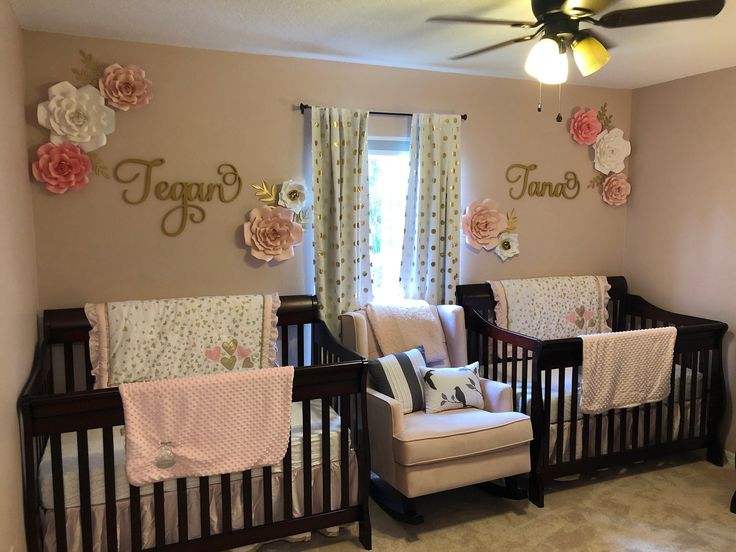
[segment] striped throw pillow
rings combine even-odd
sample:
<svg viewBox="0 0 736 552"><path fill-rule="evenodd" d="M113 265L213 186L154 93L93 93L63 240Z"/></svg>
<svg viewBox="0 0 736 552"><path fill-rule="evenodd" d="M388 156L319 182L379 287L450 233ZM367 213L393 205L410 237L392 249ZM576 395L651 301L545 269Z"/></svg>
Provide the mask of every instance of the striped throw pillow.
<svg viewBox="0 0 736 552"><path fill-rule="evenodd" d="M368 362L369 372L371 379L371 385L375 390L399 401L402 405L402 409L404 414L424 409L424 398L419 369L427 366L422 346L402 353L391 354Z"/></svg>

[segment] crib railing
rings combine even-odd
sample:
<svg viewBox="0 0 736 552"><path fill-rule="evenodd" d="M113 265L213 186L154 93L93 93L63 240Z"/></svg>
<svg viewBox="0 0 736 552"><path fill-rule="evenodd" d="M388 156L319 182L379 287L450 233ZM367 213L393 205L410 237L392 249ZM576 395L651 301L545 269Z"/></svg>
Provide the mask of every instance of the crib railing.
<svg viewBox="0 0 736 552"><path fill-rule="evenodd" d="M156 482L149 496L144 488L129 486L127 498L116 496L114 434L124 422L121 398L117 388L91 390L89 352L85 344L89 326L81 308L45 312L45 341L39 346L31 375L18 402L22 438L24 505L28 549L32 552L44 550L44 527L52 527L56 551L70 550L69 540L78 538L79 550L92 550L95 539L104 534L105 549L220 550L359 521L361 543L370 548L370 525L368 511L369 453L364 396L366 381L365 361L336 342L316 315L316 300L305 295L292 298L284 297L279 315L281 360L293 364L309 360L320 365L296 368L292 394L293 403L298 403L302 426L301 469L292 465L292 441L277 474L271 466L234 475L228 474L200 478L195 487L185 479L176 480L175 489ZM66 532L70 510L64 498L72 489L65 488L64 470L65 452L61 436L72 433L76 449L76 475L78 479L78 535ZM101 432L104 481L104 504L93 504L92 456L90 436L93 429ZM42 509L39 468L47 445L50 453L53 510Z"/></svg>
<svg viewBox="0 0 736 552"><path fill-rule="evenodd" d="M719 464L723 461L717 430L723 411L723 378L721 360L721 345L727 326L722 323L669 312L651 305L640 297L626 293L625 280L609 278L613 285L609 305L609 323L615 331L667 326L676 326L678 331L671 375L671 394L663 401L631 408L611 410L597 415L583 414L579 409L580 387L582 380L582 340L578 338L542 341L506 330L495 325L490 289L487 284L458 286L458 301L465 309L469 361L480 361L482 376L512 385L515 409L531 416L534 434L531 450L533 468L530 481L530 498L539 505L543 505L544 480L628 461L643 459L655 454L706 447L709 461Z"/></svg>

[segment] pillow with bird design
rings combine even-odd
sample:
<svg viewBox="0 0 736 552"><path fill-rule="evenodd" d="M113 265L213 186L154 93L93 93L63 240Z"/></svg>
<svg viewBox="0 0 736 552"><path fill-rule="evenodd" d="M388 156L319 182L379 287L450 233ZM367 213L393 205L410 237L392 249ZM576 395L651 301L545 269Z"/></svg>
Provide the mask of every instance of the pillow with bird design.
<svg viewBox="0 0 736 552"><path fill-rule="evenodd" d="M425 403L425 412L432 413L455 409L459 409L471 407L483 409L484 401L479 378L479 363L475 362L467 366L454 368L419 368L422 377Z"/></svg>

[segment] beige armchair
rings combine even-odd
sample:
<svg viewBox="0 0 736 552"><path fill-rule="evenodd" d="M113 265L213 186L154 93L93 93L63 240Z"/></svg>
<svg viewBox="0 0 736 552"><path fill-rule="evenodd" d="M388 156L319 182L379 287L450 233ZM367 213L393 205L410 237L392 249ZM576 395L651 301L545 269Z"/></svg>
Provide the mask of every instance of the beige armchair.
<svg viewBox="0 0 736 552"><path fill-rule="evenodd" d="M530 472L529 446L532 439L532 430L529 416L513 411L512 387L503 383L481 379L484 402L483 410L471 408L428 414L423 411L403 414L399 401L368 388L367 401L372 477L371 494L376 502L393 517L409 523L420 523L424 520L416 511L413 498L433 493L505 478L507 487L505 495L514 498L526 497L518 490L516 476ZM360 311L342 315L343 344L364 356L374 358L382 355L365 313ZM441 305L438 309L445 334L448 356L454 366L466 365L466 341L462 307ZM489 484L485 488L497 488Z"/></svg>

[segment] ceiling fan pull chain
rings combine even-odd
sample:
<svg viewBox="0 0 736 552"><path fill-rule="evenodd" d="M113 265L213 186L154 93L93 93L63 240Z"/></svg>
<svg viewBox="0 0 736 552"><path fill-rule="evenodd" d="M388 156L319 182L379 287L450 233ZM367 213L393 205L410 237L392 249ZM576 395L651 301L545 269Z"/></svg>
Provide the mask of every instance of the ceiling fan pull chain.
<svg viewBox="0 0 736 552"><path fill-rule="evenodd" d="M562 85L560 83L558 86L558 113L556 117L556 121L559 122L557 123L562 122L563 118L561 114L561 89Z"/></svg>
<svg viewBox="0 0 736 552"><path fill-rule="evenodd" d="M541 81L539 81L538 100L538 104L537 108L538 112L542 112L542 85Z"/></svg>

